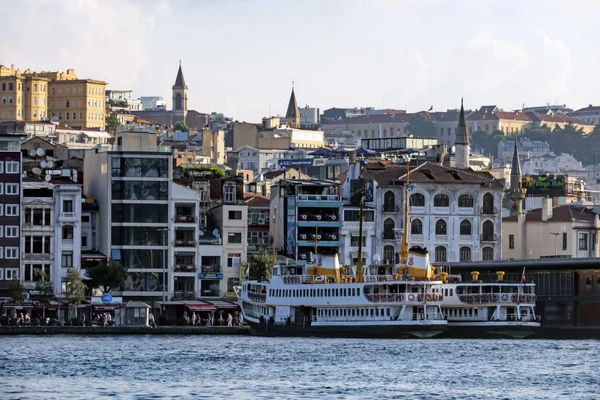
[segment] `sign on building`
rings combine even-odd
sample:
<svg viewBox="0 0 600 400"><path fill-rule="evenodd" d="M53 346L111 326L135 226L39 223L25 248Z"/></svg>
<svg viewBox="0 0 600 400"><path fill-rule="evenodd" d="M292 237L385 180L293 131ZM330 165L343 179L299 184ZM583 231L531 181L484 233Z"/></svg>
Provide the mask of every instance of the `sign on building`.
<svg viewBox="0 0 600 400"><path fill-rule="evenodd" d="M562 196L567 194L567 175L545 175L538 175L522 176L522 187L527 190L527 196L539 197L554 196Z"/></svg>

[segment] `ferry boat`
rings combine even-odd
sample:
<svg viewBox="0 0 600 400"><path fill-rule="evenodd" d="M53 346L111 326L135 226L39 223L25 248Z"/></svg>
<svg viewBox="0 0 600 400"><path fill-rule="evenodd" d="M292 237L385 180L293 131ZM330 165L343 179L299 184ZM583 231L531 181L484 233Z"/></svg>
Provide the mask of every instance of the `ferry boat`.
<svg viewBox="0 0 600 400"><path fill-rule="evenodd" d="M356 269L352 267L340 268L337 256L318 256L315 264L274 265L272 278L268 282L245 281L236 290L239 304L245 320L250 325L252 333L257 335L346 337L429 338L437 336L446 330L447 324L441 306L443 300L441 280L428 279L427 273L431 273L427 252L419 248L411 249L408 260L411 266L379 266L365 267L362 279L357 279Z"/></svg>
<svg viewBox="0 0 600 400"><path fill-rule="evenodd" d="M500 337L517 338L526 338L534 335L539 331L540 323L535 311L535 305L537 298L535 291L535 283L525 283L525 273L520 283L504 281L504 272L498 271L496 280L488 282L480 281L478 272L471 272L472 281L463 283L460 276L452 276L445 273L439 273L443 282L442 289L444 296L442 307L444 315L448 322L449 327L444 337L472 338Z"/></svg>

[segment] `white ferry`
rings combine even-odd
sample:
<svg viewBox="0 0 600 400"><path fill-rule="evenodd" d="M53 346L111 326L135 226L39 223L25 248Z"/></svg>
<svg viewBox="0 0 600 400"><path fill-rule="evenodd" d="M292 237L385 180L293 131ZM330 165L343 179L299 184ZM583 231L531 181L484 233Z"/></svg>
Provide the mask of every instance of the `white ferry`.
<svg viewBox="0 0 600 400"><path fill-rule="evenodd" d="M358 280L353 267L341 268L336 255L332 257L320 256L315 265L276 265L273 269L273 275L268 282L246 281L236 290L243 315L255 335L288 335L311 336L353 337L431 338L444 332L448 326L441 307L443 301L442 281L429 279L427 274L431 272L426 251L411 249L408 260L410 267L386 266L363 267L363 278Z"/></svg>
<svg viewBox="0 0 600 400"><path fill-rule="evenodd" d="M535 311L535 305L537 298L535 291L535 284L531 283L513 283L504 281L504 272L498 271L497 280L492 282L484 282L479 279L479 272L471 272L472 278L471 282L461 282L461 276L457 275L453 276L446 273L439 273L443 281L442 289L444 296L442 309L449 326L446 336L451 337L499 337L522 338L533 336L539 329L540 323Z"/></svg>

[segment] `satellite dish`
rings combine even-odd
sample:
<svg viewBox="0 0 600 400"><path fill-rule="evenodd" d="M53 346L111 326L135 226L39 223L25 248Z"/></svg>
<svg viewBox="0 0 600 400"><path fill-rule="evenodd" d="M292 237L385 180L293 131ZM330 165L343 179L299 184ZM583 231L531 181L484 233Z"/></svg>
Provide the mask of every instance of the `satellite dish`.
<svg viewBox="0 0 600 400"><path fill-rule="evenodd" d="M44 167L44 169L48 166L46 161L44 159L40 164L43 169Z"/></svg>
<svg viewBox="0 0 600 400"><path fill-rule="evenodd" d="M35 157L37 153L36 149L30 149L29 152L30 157Z"/></svg>
<svg viewBox="0 0 600 400"><path fill-rule="evenodd" d="M36 175L41 175L42 171L40 168L36 167L34 167L33 169L32 167L32 172Z"/></svg>
<svg viewBox="0 0 600 400"><path fill-rule="evenodd" d="M47 167L49 168L53 168L54 166L54 162L52 160L48 160L46 163Z"/></svg>
<svg viewBox="0 0 600 400"><path fill-rule="evenodd" d="M38 148L36 151L38 156L40 156L40 157L44 155L45 153L44 149L42 148Z"/></svg>
<svg viewBox="0 0 600 400"><path fill-rule="evenodd" d="M199 230L199 236L203 236L204 235L204 231L203 230Z"/></svg>
<svg viewBox="0 0 600 400"><path fill-rule="evenodd" d="M45 177L45 181L49 182L51 179L51 175L46 175Z"/></svg>

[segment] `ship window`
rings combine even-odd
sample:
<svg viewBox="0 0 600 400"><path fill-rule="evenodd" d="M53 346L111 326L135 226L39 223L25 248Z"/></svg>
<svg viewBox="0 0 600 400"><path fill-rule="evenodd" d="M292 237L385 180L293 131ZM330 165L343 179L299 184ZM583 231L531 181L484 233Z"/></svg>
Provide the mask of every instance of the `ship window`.
<svg viewBox="0 0 600 400"><path fill-rule="evenodd" d="M453 289L449 289L449 296L453 296Z"/></svg>
<svg viewBox="0 0 600 400"><path fill-rule="evenodd" d="M474 312L474 314L477 318L478 314L478 309L475 309Z"/></svg>
<svg viewBox="0 0 600 400"><path fill-rule="evenodd" d="M386 314L389 318L390 314L390 310L388 307L386 310Z"/></svg>
<svg viewBox="0 0 600 400"><path fill-rule="evenodd" d="M346 297L347 295L347 290L345 287L343 290L343 295L342 296Z"/></svg>
<svg viewBox="0 0 600 400"><path fill-rule="evenodd" d="M357 290L357 296L360 296L360 288L355 289Z"/></svg>
<svg viewBox="0 0 600 400"><path fill-rule="evenodd" d="M360 312L360 314L363 318L364 316L364 309L361 309Z"/></svg>

